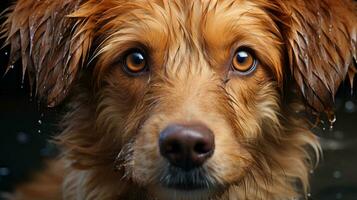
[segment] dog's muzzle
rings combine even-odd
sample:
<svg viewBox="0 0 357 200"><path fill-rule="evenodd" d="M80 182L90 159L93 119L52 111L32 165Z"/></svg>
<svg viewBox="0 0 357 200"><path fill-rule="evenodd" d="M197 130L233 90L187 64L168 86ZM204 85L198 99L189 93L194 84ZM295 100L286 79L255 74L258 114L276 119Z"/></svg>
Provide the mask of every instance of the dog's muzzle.
<svg viewBox="0 0 357 200"><path fill-rule="evenodd" d="M207 177L204 168L201 166L213 155L215 146L214 135L212 131L208 127L201 123L187 123L185 124L172 124L168 126L160 133L159 142L160 154L167 160L169 164L160 181L164 186L177 189L186 190L203 189L201 188L209 187L210 182Z"/></svg>

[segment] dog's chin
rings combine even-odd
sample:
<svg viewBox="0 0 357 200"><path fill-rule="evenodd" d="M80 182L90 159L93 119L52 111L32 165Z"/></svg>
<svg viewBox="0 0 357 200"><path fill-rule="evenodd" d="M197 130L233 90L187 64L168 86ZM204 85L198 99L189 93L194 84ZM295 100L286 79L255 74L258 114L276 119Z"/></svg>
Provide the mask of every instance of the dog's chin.
<svg viewBox="0 0 357 200"><path fill-rule="evenodd" d="M219 186L215 180L209 176L203 168L193 169L195 170L186 171L170 166L162 173L159 184L152 187L149 191L153 193L154 197L160 200L165 200L169 199L176 200L203 200L211 199L215 196L222 190L222 186Z"/></svg>
<svg viewBox="0 0 357 200"><path fill-rule="evenodd" d="M206 200L211 199L215 196L217 195L218 191L219 190L211 188L209 189L205 188L199 189L188 189L186 190L178 188L171 188L160 186L152 188L153 195L155 199L162 200L169 200L167 199L174 200Z"/></svg>

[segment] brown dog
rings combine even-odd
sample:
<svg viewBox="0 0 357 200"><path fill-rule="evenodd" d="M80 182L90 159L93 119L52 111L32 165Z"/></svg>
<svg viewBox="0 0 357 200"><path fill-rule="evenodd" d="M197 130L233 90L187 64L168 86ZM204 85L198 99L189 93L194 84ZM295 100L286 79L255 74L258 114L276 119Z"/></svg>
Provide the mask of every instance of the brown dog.
<svg viewBox="0 0 357 200"><path fill-rule="evenodd" d="M21 57L24 75L27 73L40 99L49 106L56 106L66 98L70 101L68 114L64 117L62 133L56 139L63 152L62 158L31 184L22 186L14 195L13 199L125 199L194 200L198 199L233 200L274 200L305 199L308 191L309 172L319 158L319 144L304 117L303 113L327 113L332 121L334 96L340 84L348 74L352 83L356 71L353 62L356 58L357 32L357 4L350 0L147 0L20 0L8 11L3 35L11 47L10 66Z"/></svg>

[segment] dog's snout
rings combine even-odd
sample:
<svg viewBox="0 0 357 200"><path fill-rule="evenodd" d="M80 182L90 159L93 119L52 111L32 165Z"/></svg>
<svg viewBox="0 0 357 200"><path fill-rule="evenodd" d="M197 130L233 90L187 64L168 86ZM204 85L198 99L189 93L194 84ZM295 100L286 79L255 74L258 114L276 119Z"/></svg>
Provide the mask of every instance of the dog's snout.
<svg viewBox="0 0 357 200"><path fill-rule="evenodd" d="M213 154L215 145L214 136L211 130L206 126L200 123L195 123L193 124L172 124L166 127L160 134L159 143L160 151L161 155L167 159L171 164L187 171L200 166Z"/></svg>

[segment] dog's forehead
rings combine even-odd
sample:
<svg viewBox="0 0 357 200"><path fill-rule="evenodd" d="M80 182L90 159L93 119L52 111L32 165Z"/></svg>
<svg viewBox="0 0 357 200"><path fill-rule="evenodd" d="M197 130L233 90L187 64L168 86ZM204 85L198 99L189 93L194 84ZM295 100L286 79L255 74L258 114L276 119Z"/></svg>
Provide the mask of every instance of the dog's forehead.
<svg viewBox="0 0 357 200"><path fill-rule="evenodd" d="M242 46L249 46L257 51L261 51L264 57L265 46L275 47L279 40L279 33L268 13L265 12L261 5L253 1L242 0L210 1L189 1L183 0L167 1L157 0L147 1L138 0L134 1L126 1L119 3L117 7L110 9L110 14L116 13L116 16L104 21L104 29L108 28L108 38L104 44L104 48L107 47L120 49L129 42L133 42L143 44L150 49L155 49L155 51L166 51L171 48L176 53L176 49L186 47L203 51L198 46L205 47L204 51L209 51L219 59L224 60L226 57L225 52L237 47L237 42ZM272 48L271 54L276 54ZM110 17L103 17L104 20Z"/></svg>
<svg viewBox="0 0 357 200"><path fill-rule="evenodd" d="M217 35L221 36L218 43L222 43L222 38L228 41L241 30L246 31L253 31L251 30L262 31L266 28L262 24L267 26L272 24L269 17L259 5L250 1L243 0L209 1L189 1L185 0L165 1L160 0L150 1L138 1L122 2L117 8L117 17L108 23L116 23L116 26L110 26L119 31L126 29L134 28L136 33L141 33L150 31L153 32L165 33L167 36L176 38L181 36L182 37L202 36L211 41L217 40Z"/></svg>

